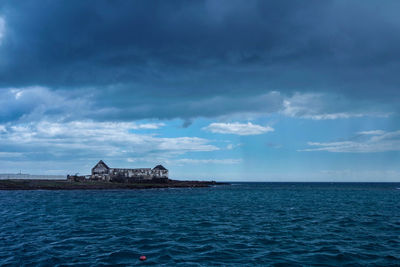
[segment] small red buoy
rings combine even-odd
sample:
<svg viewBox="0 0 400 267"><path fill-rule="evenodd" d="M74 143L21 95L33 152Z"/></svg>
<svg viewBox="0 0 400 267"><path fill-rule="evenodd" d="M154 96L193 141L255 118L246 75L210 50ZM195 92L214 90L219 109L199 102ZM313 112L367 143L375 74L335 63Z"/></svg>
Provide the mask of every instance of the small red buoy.
<svg viewBox="0 0 400 267"><path fill-rule="evenodd" d="M142 261L145 261L147 259L146 256L142 255L142 257L141 255L139 259Z"/></svg>

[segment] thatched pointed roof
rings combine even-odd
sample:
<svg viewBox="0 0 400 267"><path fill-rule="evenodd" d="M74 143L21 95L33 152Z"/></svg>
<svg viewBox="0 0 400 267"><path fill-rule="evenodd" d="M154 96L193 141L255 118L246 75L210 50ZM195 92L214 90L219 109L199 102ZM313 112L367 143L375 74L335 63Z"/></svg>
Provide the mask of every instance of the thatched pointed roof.
<svg viewBox="0 0 400 267"><path fill-rule="evenodd" d="M96 168L97 165L101 165L100 164L105 166L107 168L105 169L110 169L107 164L106 164L101 160L95 165Z"/></svg>

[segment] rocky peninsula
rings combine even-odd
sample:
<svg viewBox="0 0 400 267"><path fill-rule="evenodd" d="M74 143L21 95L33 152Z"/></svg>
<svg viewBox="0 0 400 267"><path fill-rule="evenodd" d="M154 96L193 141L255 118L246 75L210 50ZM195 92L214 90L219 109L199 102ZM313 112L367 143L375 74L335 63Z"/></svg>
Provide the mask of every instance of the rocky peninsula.
<svg viewBox="0 0 400 267"><path fill-rule="evenodd" d="M169 179L163 182L147 181L123 183L100 181L96 181L90 180L78 182L73 182L66 180L36 179L7 179L3 180L0 180L0 190L91 190L136 189L168 188L195 188L208 187L216 185L228 185L224 183L212 181L182 181Z"/></svg>

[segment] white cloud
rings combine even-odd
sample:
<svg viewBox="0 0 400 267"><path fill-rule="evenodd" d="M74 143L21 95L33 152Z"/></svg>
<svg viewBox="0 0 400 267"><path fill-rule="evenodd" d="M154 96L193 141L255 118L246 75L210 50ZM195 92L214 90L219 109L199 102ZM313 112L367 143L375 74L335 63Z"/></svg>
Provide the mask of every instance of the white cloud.
<svg viewBox="0 0 400 267"><path fill-rule="evenodd" d="M227 165L234 164L238 164L242 162L242 160L240 159L196 159L182 158L184 159L180 159L170 160L167 162L172 163L173 163L181 165L190 164L229 164Z"/></svg>
<svg viewBox="0 0 400 267"><path fill-rule="evenodd" d="M231 143L227 145L226 148L228 150L232 150L243 145L244 144L238 143L240 144L233 144Z"/></svg>
<svg viewBox="0 0 400 267"><path fill-rule="evenodd" d="M231 165L238 164L242 162L242 159L234 159L230 158L226 159L202 159L182 158L178 158L172 159L168 158L164 158L160 157L162 158L156 158L156 160L153 158L128 158L127 161L130 162L152 162L156 161L162 163L162 164L175 165L183 166L184 165L189 165L208 164L218 164Z"/></svg>
<svg viewBox="0 0 400 267"><path fill-rule="evenodd" d="M259 125L248 122L247 124L236 122L232 123L212 123L206 127L202 129L214 133L226 134L247 135L257 135L273 131L275 130L272 127Z"/></svg>
<svg viewBox="0 0 400 267"><path fill-rule="evenodd" d="M22 96L24 92L24 90L18 89L12 89L9 91L13 94L14 94L16 100L20 99ZM35 90L33 89L27 89L30 90Z"/></svg>
<svg viewBox="0 0 400 267"><path fill-rule="evenodd" d="M132 125L132 128L130 129L158 129L165 126L165 124L163 123L143 123L145 124Z"/></svg>
<svg viewBox="0 0 400 267"><path fill-rule="evenodd" d="M357 110L354 106L354 102L349 102L349 100L338 96L326 94L304 93L306 94L296 93L291 97L285 98L281 112L284 116L292 117L316 120L324 120L345 119L357 117L371 116L378 117L388 117L391 113L379 112L371 110L367 111L366 112L364 107L362 112Z"/></svg>
<svg viewBox="0 0 400 267"><path fill-rule="evenodd" d="M321 151L349 153L368 153L379 152L396 151L400 151L400 131L396 131L383 133L383 130L380 135L374 135L367 140L357 141L328 142L309 142L308 145L315 148L311 148L300 150L301 151Z"/></svg>
<svg viewBox="0 0 400 267"><path fill-rule="evenodd" d="M0 17L0 45L1 45L3 37L4 37L5 29L5 21L3 17Z"/></svg>
<svg viewBox="0 0 400 267"><path fill-rule="evenodd" d="M329 120L342 119L346 119L354 117L362 117L367 115L368 114L358 113L346 113L342 112L344 113L329 113L321 114L309 115L305 115L301 116L302 118L316 120Z"/></svg>
<svg viewBox="0 0 400 267"><path fill-rule="evenodd" d="M228 150L232 150L234 147L234 145L232 144L228 144L226 148Z"/></svg>
<svg viewBox="0 0 400 267"><path fill-rule="evenodd" d="M0 158L4 158L2 157L8 158L15 157L19 157L23 156L23 153L17 152L0 152Z"/></svg>
<svg viewBox="0 0 400 267"><path fill-rule="evenodd" d="M179 137L169 138L157 137L152 134L141 134L133 133L132 130L136 128L143 129L134 123L120 122L105 122L83 121L75 121L64 123L42 121L37 123L30 123L10 125L5 129L8 131L0 135L0 141L9 145L17 147L21 149L29 149L32 151L48 151L48 153L56 155L64 155L77 157L81 155L106 156L125 156L151 153L172 154L174 155L188 152L207 151L214 151L220 149L211 144L209 140L203 138L193 137Z"/></svg>
<svg viewBox="0 0 400 267"><path fill-rule="evenodd" d="M363 135L381 135L385 133L385 131L381 130L372 130L370 131L362 131L358 132L358 134Z"/></svg>

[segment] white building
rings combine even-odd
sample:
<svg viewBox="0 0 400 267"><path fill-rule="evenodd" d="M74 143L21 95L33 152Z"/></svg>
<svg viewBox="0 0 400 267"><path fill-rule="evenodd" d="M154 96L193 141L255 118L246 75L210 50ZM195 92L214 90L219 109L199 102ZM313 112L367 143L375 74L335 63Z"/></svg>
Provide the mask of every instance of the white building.
<svg viewBox="0 0 400 267"><path fill-rule="evenodd" d="M115 181L118 180L130 179L135 180L141 180L164 179L168 179L168 170L164 167L162 165L158 165L152 169L150 168L126 169L128 168L111 168L106 165L101 159L92 169L92 173L90 179L95 180Z"/></svg>

